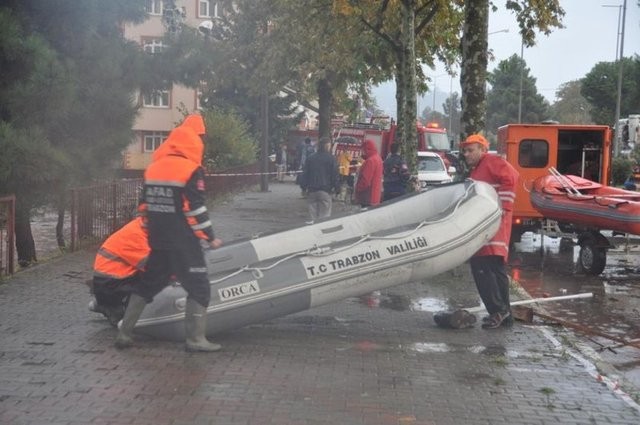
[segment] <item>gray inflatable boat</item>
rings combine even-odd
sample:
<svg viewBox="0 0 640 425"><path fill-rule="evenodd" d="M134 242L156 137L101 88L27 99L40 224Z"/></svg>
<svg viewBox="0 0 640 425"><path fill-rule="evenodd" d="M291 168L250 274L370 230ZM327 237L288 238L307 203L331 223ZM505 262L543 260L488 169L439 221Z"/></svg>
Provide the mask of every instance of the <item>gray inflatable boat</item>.
<svg viewBox="0 0 640 425"><path fill-rule="evenodd" d="M409 282L422 280L449 270L465 262L497 232L501 217L500 204L495 190L489 184L468 180L463 182L434 186L425 191L399 198L393 202L356 213L230 243L206 253L211 286L211 301L207 311L207 335L213 334L297 312L342 299ZM136 326L136 332L163 339L184 340L184 312L187 294L178 283L164 289L145 309Z"/></svg>

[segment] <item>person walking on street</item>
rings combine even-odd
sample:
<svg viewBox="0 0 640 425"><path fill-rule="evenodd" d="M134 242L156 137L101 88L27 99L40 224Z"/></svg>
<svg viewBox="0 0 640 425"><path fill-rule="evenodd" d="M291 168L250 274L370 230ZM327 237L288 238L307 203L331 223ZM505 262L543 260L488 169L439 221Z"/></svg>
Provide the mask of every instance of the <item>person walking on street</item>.
<svg viewBox="0 0 640 425"><path fill-rule="evenodd" d="M340 191L340 181L337 163L335 158L331 153L331 140L324 136L318 143L319 150L308 158L305 164L301 179L301 186L307 193L309 212L312 221L323 218L330 217L332 209L332 193Z"/></svg>
<svg viewBox="0 0 640 425"><path fill-rule="evenodd" d="M296 180L297 184L301 187L301 193L302 197L306 197L307 194L301 183L302 182L301 177L305 164L307 160L315 151L311 143L311 139L308 137L299 145L297 154L299 167L298 172L298 177Z"/></svg>
<svg viewBox="0 0 640 425"><path fill-rule="evenodd" d="M489 183L496 189L501 203L502 211L502 217L499 229L496 235L481 248L470 260L471 271L479 294L489 314L483 321L482 328L491 329L512 325L513 321L511 314L509 294L509 279L506 268L511 230L512 215L515 196L515 190L519 175L517 171L508 162L498 155L487 154L489 143L481 134L471 134L460 145L461 151L466 163L470 170L470 179Z"/></svg>
<svg viewBox="0 0 640 425"><path fill-rule="evenodd" d="M374 206L379 204L381 200L382 181L383 169L383 163L375 144L372 140L368 139L364 141L362 149L362 157L364 161L361 166L359 172L355 187L355 196L356 202L364 208L370 206Z"/></svg>
<svg viewBox="0 0 640 425"><path fill-rule="evenodd" d="M337 156L338 169L339 173L340 181L340 190L338 194L339 199L343 201L347 201L347 193L351 191L349 191L349 182L350 170L351 156L350 152L346 150L342 150Z"/></svg>
<svg viewBox="0 0 640 425"><path fill-rule="evenodd" d="M276 156L277 176L277 180L282 183L287 172L287 148L286 144L282 143L280 149Z"/></svg>
<svg viewBox="0 0 640 425"><path fill-rule="evenodd" d="M173 130L165 142L164 155L150 164L145 171L143 193L143 212L145 212L149 238L150 254L139 284L134 287L115 342L116 349L124 349L133 345L133 329L146 304L169 283L170 278L175 275L188 294L185 311L186 351L218 351L222 346L206 340L206 310L210 300L210 288L206 264L200 241L207 241L212 248L218 248L223 242L215 237L207 209L204 203L204 171L201 164L205 147L198 134L189 126L180 126Z"/></svg>
<svg viewBox="0 0 640 425"><path fill-rule="evenodd" d="M394 142L390 147L390 153L384 161L383 166L383 189L383 201L387 201L393 198L404 195L406 192L406 186L409 181L411 176L407 165L404 159L399 152L400 150L400 144Z"/></svg>

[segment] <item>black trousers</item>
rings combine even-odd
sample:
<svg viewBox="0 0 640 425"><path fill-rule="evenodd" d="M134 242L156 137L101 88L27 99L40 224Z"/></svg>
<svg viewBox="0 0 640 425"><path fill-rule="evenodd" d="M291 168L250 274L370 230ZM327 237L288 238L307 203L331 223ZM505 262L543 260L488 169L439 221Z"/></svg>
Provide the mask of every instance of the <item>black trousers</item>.
<svg viewBox="0 0 640 425"><path fill-rule="evenodd" d="M509 279L504 262L503 257L499 256L479 256L470 258L471 271L479 294L489 314L510 312L509 287Z"/></svg>
<svg viewBox="0 0 640 425"><path fill-rule="evenodd" d="M102 306L114 308L119 306L126 305L129 296L133 290L133 288L139 284L141 275L140 273L135 273L135 274L124 279L116 279L97 276L93 276L93 286L92 291L96 299L97 304Z"/></svg>
<svg viewBox="0 0 640 425"><path fill-rule="evenodd" d="M134 288L134 292L149 301L170 283L170 278L174 275L187 292L189 297L205 307L210 303L210 287L206 265L202 248L197 244L183 249L152 249L146 264L146 269L142 276L140 284Z"/></svg>

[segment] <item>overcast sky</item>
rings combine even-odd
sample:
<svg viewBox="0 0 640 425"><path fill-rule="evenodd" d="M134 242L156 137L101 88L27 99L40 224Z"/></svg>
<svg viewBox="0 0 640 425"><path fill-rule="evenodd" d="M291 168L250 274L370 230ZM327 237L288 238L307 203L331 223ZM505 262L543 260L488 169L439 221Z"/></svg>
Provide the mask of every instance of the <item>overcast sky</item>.
<svg viewBox="0 0 640 425"><path fill-rule="evenodd" d="M616 47L619 40L618 31L619 13L624 0L562 0L561 4L566 13L563 22L564 28L555 30L548 36L537 34L536 45L530 48L525 48L523 57L532 75L537 81L538 92L553 103L557 90L563 83L582 78L599 62L611 62L616 60ZM499 62L515 54L520 55L521 46L517 23L513 15L503 9L490 15L489 28L489 49L493 51L496 60L489 62L488 70L493 70ZM627 0L626 21L624 39L624 57L640 55L640 9L636 0ZM450 88L455 92L460 92L459 74L452 79L445 73L443 66L439 66L434 70L427 70L427 75L436 76L436 110L442 110L441 105L448 95ZM380 107L391 115L395 115L395 84L387 83L373 91ZM428 105L432 107L433 97L430 91L419 104L419 110ZM497 0L495 4L504 4L504 0ZM509 32L497 32L502 30Z"/></svg>

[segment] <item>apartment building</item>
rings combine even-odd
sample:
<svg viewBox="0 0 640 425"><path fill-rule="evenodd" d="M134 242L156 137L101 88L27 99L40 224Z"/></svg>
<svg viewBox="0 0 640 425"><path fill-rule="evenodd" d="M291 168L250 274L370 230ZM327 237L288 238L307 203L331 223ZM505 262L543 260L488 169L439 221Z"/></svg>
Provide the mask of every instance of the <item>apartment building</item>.
<svg viewBox="0 0 640 425"><path fill-rule="evenodd" d="M197 90L177 84L173 84L167 87L160 88L152 93L136 93L136 100L140 106L140 112L133 127L135 139L127 148L123 154L123 169L129 171L144 170L151 160L152 154L166 138L171 130L182 120L183 115L180 111L183 107L190 111L199 110L199 96ZM124 36L128 39L139 43L144 50L150 54L158 53L164 48L162 37L167 28L164 22L183 22L190 26L197 27L202 23L218 16L218 5L216 1L210 0L174 0L175 8L168 2L161 0L147 0L146 9L148 16L144 22L135 25L129 24L124 27Z"/></svg>

